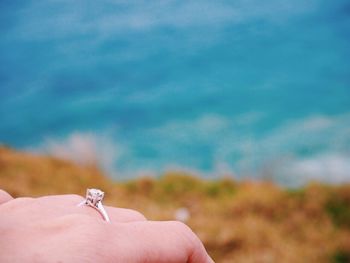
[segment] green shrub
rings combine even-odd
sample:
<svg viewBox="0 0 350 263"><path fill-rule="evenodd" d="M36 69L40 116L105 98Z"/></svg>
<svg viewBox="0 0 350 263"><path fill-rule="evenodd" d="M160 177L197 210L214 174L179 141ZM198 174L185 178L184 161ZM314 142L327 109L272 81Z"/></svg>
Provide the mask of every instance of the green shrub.
<svg viewBox="0 0 350 263"><path fill-rule="evenodd" d="M332 263L349 263L350 261L350 251L338 250L332 255L331 260Z"/></svg>
<svg viewBox="0 0 350 263"><path fill-rule="evenodd" d="M236 189L236 185L234 181L228 178L225 178L218 181L211 181L207 183L204 189L206 195L214 198L220 196L230 196L235 193Z"/></svg>
<svg viewBox="0 0 350 263"><path fill-rule="evenodd" d="M326 210L331 217L333 221L337 226L350 228L350 203L345 199L338 195L335 195L330 198L326 204Z"/></svg>

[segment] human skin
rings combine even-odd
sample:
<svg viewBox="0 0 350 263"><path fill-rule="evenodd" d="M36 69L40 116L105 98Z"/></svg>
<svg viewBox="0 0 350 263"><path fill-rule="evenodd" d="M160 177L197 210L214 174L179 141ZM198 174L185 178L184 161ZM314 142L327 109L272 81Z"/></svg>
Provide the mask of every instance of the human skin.
<svg viewBox="0 0 350 263"><path fill-rule="evenodd" d="M38 198L13 198L4 191L0 190L0 262L128 262L132 263L147 262L171 262L209 263L213 262L207 253L203 245L196 235L185 224L174 221L147 221L143 215L133 210L104 206L112 222L105 222L97 211L87 206L77 206L84 198L77 195L66 195L46 196Z"/></svg>

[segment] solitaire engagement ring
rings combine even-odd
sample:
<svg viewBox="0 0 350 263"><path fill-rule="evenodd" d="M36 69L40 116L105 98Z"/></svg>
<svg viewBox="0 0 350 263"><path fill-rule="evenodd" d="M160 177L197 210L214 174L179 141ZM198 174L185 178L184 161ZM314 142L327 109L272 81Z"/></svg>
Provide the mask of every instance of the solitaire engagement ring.
<svg viewBox="0 0 350 263"><path fill-rule="evenodd" d="M91 207L97 210L101 215L106 222L110 222L110 221L109 217L102 204L102 200L104 196L104 192L98 189L87 189L86 194L86 199L79 204L78 206L86 205Z"/></svg>

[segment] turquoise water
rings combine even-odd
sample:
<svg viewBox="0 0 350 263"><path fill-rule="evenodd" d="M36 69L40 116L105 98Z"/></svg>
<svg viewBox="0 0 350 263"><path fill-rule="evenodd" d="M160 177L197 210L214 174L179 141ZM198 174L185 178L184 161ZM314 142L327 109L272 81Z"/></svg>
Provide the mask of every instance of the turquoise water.
<svg viewBox="0 0 350 263"><path fill-rule="evenodd" d="M230 173L238 177L257 177L270 178L285 184L295 184L312 179L335 182L350 181L350 2L341 0L331 1L256 1L111 1L100 1L1 1L0 6L0 142L24 150L48 153L82 162L97 161L112 176L122 178L144 174L157 174L169 169L189 170L207 177Z"/></svg>

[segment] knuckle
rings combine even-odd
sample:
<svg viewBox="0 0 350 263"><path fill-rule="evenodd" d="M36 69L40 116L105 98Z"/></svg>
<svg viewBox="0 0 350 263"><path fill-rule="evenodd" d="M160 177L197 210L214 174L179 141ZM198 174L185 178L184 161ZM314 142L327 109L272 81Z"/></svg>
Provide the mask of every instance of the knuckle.
<svg viewBox="0 0 350 263"><path fill-rule="evenodd" d="M8 193L4 190L0 189L0 195L9 195L9 193Z"/></svg>
<svg viewBox="0 0 350 263"><path fill-rule="evenodd" d="M27 208L34 204L34 198L26 197L20 197L11 200L2 205L4 208L12 210L11 209L23 208Z"/></svg>
<svg viewBox="0 0 350 263"><path fill-rule="evenodd" d="M0 204L3 202L8 201L13 199L11 195L7 192L1 189L0 190Z"/></svg>
<svg viewBox="0 0 350 263"><path fill-rule="evenodd" d="M133 219L139 221L145 221L147 220L145 216L141 213L135 210L129 209L128 208L128 212Z"/></svg>
<svg viewBox="0 0 350 263"><path fill-rule="evenodd" d="M27 197L21 197L13 199L10 203L15 206L24 205L26 205L34 202L35 198Z"/></svg>
<svg viewBox="0 0 350 263"><path fill-rule="evenodd" d="M66 196L66 197L70 199L75 200L78 202L83 200L84 199L81 195L75 194L69 194L64 196Z"/></svg>
<svg viewBox="0 0 350 263"><path fill-rule="evenodd" d="M50 195L38 197L37 200L40 202L77 202L77 203L83 199L83 197L76 194L67 194L63 195Z"/></svg>
<svg viewBox="0 0 350 263"><path fill-rule="evenodd" d="M189 246L194 247L198 246L200 243L198 238L189 226L182 222L178 221L169 221L170 227L185 239L189 245Z"/></svg>
<svg viewBox="0 0 350 263"><path fill-rule="evenodd" d="M188 232L188 231L192 232L188 226L182 222L178 221L169 221L168 224L174 229L178 231Z"/></svg>

